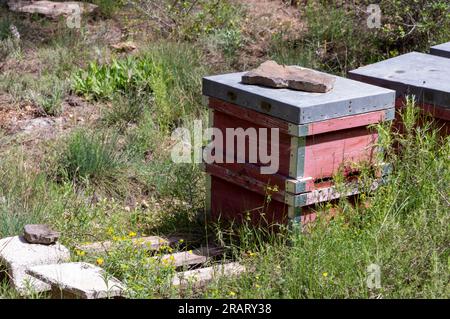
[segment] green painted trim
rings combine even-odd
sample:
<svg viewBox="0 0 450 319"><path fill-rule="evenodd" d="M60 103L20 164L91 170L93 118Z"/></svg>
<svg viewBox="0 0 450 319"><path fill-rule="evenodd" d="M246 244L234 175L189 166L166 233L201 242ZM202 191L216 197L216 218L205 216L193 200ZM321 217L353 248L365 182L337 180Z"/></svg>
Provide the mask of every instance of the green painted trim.
<svg viewBox="0 0 450 319"><path fill-rule="evenodd" d="M385 116L384 121L389 121L394 120L395 116L395 108L389 108L391 109L386 109L385 112Z"/></svg>
<svg viewBox="0 0 450 319"><path fill-rule="evenodd" d="M301 193L306 192L306 186L308 181L313 179L311 178L306 178L302 179L287 179L285 183L285 191L293 194L297 194Z"/></svg>
<svg viewBox="0 0 450 319"><path fill-rule="evenodd" d="M297 179L303 178L305 161L305 153L306 137L291 137L290 161L289 166L289 177Z"/></svg>
<svg viewBox="0 0 450 319"><path fill-rule="evenodd" d="M288 218L290 219L294 219L298 217L301 217L302 209L301 207L294 207L290 206L288 209Z"/></svg>
<svg viewBox="0 0 450 319"><path fill-rule="evenodd" d="M293 207L299 207L306 206L307 196L309 193L305 193L296 195L288 193L285 193L285 200L284 198L285 204L286 204Z"/></svg>
<svg viewBox="0 0 450 319"><path fill-rule="evenodd" d="M297 137L301 137L309 135L309 125L307 124L303 124L299 125L291 123L289 123L288 126L288 131L289 135Z"/></svg>

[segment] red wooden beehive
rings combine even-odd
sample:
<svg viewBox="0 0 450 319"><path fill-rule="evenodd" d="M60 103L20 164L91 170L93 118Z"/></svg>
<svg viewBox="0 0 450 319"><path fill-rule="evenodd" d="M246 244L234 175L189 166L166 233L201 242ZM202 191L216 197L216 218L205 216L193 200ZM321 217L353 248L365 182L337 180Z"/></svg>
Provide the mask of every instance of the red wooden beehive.
<svg viewBox="0 0 450 319"><path fill-rule="evenodd" d="M397 110L403 109L407 95L414 96L418 105L422 110L424 115L432 117L437 127L441 129L441 133L445 136L450 134L450 83L448 73L450 70L450 60L444 57L415 52L406 54L357 69L349 72L349 77L356 80L395 90L396 92L396 106ZM396 119L398 128L402 128L401 121L398 112Z"/></svg>
<svg viewBox="0 0 450 319"><path fill-rule="evenodd" d="M210 126L223 132L224 141L217 144L215 139L211 144L215 154L223 154L223 162L217 161L204 165L208 176L208 207L214 219L220 218L235 219L248 214L253 221L279 222L284 223L291 218L300 219L304 222L314 218L314 204L358 193L357 178L351 181L351 187L338 191L333 184L333 176L342 171L350 178L357 175L355 170L358 164L367 163L377 167L381 178L383 166L379 165L376 146L377 134L370 126L379 122L392 120L394 116L394 92L389 90L339 77L337 77L332 91L325 93L311 93L286 89L275 89L239 83L243 73L234 73L203 78L203 94L208 97L210 112ZM251 144L256 141L266 140L269 151L272 147L278 150L275 157L279 164L277 171L272 174L263 174L260 168L271 166L250 151ZM246 136L242 156L237 156L236 138L232 141L227 141L226 129L256 129L256 134ZM278 140L272 141L271 129L278 129ZM268 129L268 134L262 134L260 129ZM377 187L379 181L375 181L370 187Z"/></svg>

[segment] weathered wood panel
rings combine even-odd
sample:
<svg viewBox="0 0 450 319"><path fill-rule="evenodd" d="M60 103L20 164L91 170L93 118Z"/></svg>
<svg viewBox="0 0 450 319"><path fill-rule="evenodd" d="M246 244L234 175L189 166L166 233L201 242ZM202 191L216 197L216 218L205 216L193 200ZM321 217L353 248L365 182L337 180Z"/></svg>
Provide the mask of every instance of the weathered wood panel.
<svg viewBox="0 0 450 319"><path fill-rule="evenodd" d="M332 132L302 137L296 137L280 132L279 137L279 142L272 147L277 148L279 153L278 159L279 163L278 174L295 178L311 178L315 180L332 176L345 167L349 168L350 164L365 162L373 162L376 157L376 149L374 145L378 138L377 133L365 126L361 126ZM224 161L238 162L237 143L233 143L235 148L231 150L226 148L228 141L225 133L227 128L241 128L245 130L252 128L256 129L256 135L245 137L245 153L239 162L253 163L263 167L268 165L260 162L260 157L255 161L250 155L250 142L257 146L260 137L259 128L266 128L264 125L256 124L243 118L239 118L239 114L232 115L215 110L214 115L214 126L223 132L224 142L221 149L216 143L216 151L224 153ZM272 150L270 130L267 137L268 150ZM297 153L303 158L299 161L291 155ZM293 139L299 139L298 143L293 143ZM378 118L382 117L373 117L372 119Z"/></svg>

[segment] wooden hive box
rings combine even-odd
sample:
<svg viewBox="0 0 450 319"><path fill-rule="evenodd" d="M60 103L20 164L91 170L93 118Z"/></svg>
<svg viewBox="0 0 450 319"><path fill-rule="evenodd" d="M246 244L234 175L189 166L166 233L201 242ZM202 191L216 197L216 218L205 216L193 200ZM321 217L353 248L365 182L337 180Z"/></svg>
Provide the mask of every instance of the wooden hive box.
<svg viewBox="0 0 450 319"><path fill-rule="evenodd" d="M430 48L430 54L437 56L448 58L450 58L450 42L448 42L434 46Z"/></svg>
<svg viewBox="0 0 450 319"><path fill-rule="evenodd" d="M224 216L233 218L245 211L256 211L256 219L261 213L261 208L269 221L285 222L288 218L300 218L303 222L313 211L314 204L357 193L359 188L354 185L344 192L336 190L332 179L335 174L343 172L349 176L355 175L355 164L370 163L377 166L377 149L375 145L379 135L369 126L384 121L391 121L394 117L394 104L395 92L386 89L336 76L333 90L326 93L312 93L287 89L275 89L241 83L242 72L207 77L203 79L203 94L208 97L208 105L210 109L210 126L218 129L223 132L224 140L223 145L212 143L215 153L224 153L224 161L206 164L205 168L208 174L208 206L214 217ZM278 150L277 159L279 163L277 171L273 174L261 174L261 167L268 166L258 158L255 162L250 151L250 141L265 139L271 150L271 133L262 136L259 129L269 129L278 128L278 140L274 146ZM239 158L235 143L228 143L225 130L237 128L248 129L253 127L257 130L254 136L249 135L245 140L245 154ZM276 186L277 192L270 191L271 202L267 205L267 191ZM383 169L380 165L378 176L382 176Z"/></svg>
<svg viewBox="0 0 450 319"><path fill-rule="evenodd" d="M450 65L450 59L438 56L413 52L360 68L349 72L349 77L356 80L395 90L396 92L396 108L401 109L405 104L405 97L408 95L414 95L423 113L434 118L438 127L442 129L442 134L447 136L450 132L450 83L449 79ZM400 123L399 117L397 122Z"/></svg>

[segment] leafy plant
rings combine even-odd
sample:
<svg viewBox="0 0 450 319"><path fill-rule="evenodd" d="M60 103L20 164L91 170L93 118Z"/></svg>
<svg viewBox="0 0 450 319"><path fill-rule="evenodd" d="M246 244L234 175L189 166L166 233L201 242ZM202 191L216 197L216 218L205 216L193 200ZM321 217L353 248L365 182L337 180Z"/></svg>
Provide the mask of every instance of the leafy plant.
<svg viewBox="0 0 450 319"><path fill-rule="evenodd" d="M155 120L162 130L168 130L171 125L175 124L186 114L198 113L201 103L200 85L201 77L206 73L205 68L201 63L201 55L196 49L184 44L167 43L169 44L153 46L139 57L129 57L121 60L113 59L109 65L100 65L94 62L90 63L87 69L78 71L74 76L73 81L74 91L89 98L95 99L110 100L119 94L127 96L134 96L151 105Z"/></svg>

